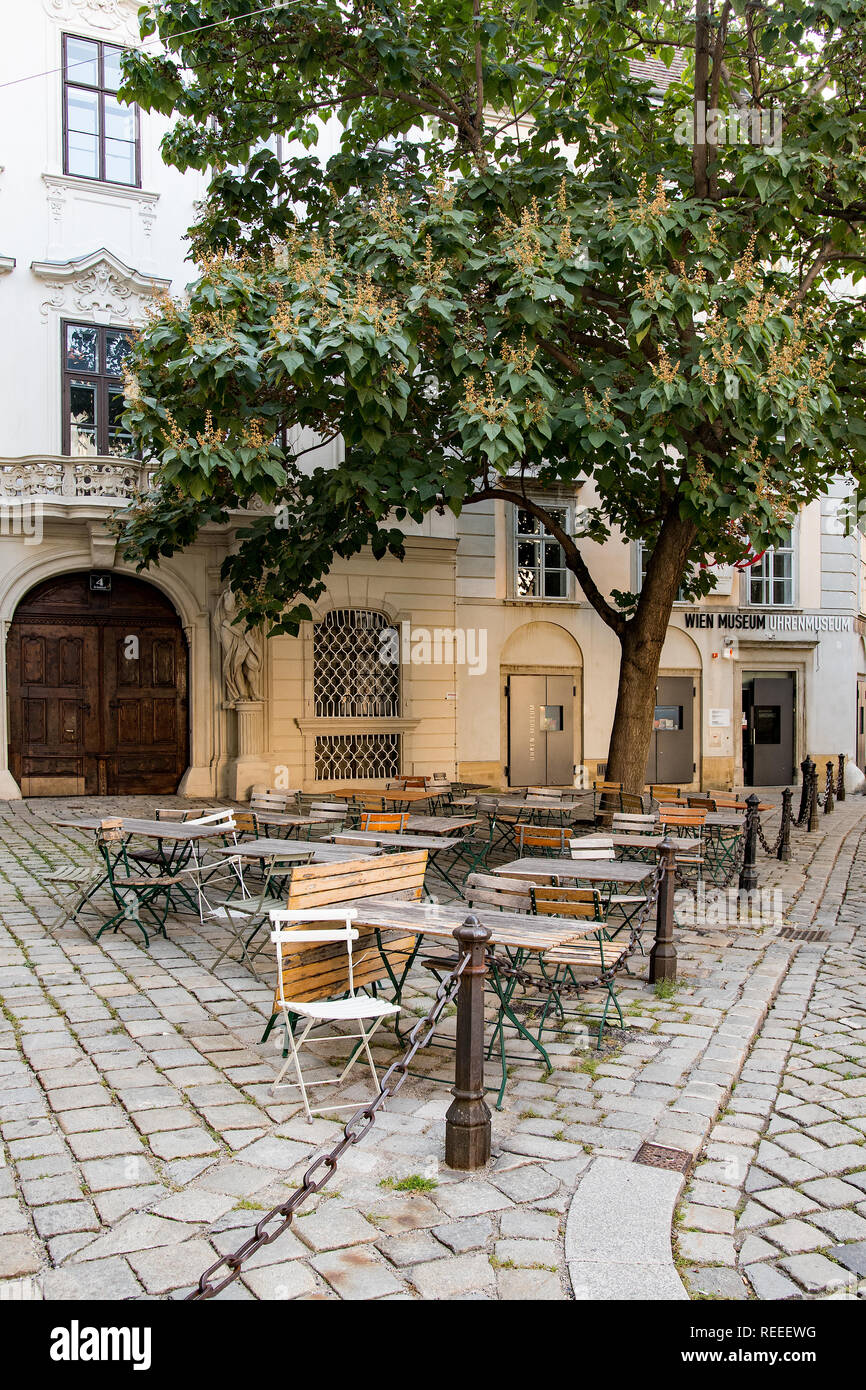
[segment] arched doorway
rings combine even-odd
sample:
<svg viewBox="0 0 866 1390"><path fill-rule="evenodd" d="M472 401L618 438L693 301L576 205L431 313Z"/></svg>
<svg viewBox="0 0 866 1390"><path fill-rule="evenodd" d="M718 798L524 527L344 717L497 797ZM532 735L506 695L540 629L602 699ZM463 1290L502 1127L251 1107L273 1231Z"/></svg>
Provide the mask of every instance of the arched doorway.
<svg viewBox="0 0 866 1390"><path fill-rule="evenodd" d="M572 786L581 760L582 653L575 637L560 625L544 621L533 621L516 628L509 636L500 653L500 672L504 679L507 760L505 771L509 786Z"/></svg>
<svg viewBox="0 0 866 1390"><path fill-rule="evenodd" d="M24 796L67 795L169 794L175 792L188 762L187 650L179 617L168 599L152 585L123 574L84 571L50 578L32 589L17 607L7 640L7 673L9 708L9 765Z"/></svg>

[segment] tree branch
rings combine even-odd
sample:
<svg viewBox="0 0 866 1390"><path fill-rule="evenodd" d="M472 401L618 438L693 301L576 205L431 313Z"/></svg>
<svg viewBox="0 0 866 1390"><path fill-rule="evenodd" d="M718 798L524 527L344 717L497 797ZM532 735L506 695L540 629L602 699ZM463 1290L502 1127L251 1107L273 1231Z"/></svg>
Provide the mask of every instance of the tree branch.
<svg viewBox="0 0 866 1390"><path fill-rule="evenodd" d="M534 501L523 492L517 492L505 487L495 485L482 488L464 499L464 506L486 500L502 500L526 510L544 525L559 543L565 553L568 566L575 575L588 601L609 628L620 638L626 633L626 619L604 597L591 575L585 561L573 539L544 507Z"/></svg>

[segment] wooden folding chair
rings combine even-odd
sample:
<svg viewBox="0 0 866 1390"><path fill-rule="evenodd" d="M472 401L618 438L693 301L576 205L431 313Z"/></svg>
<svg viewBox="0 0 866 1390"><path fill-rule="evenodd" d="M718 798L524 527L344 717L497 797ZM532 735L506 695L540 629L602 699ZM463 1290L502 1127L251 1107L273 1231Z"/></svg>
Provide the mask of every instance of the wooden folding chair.
<svg viewBox="0 0 866 1390"><path fill-rule="evenodd" d="M275 815L289 814L300 811L300 790L285 790L260 787L253 787L249 804L249 810L255 813Z"/></svg>
<svg viewBox="0 0 866 1390"><path fill-rule="evenodd" d="M519 824L517 828L518 846L518 856L561 856L567 854L571 833L570 829L548 825Z"/></svg>
<svg viewBox="0 0 866 1390"><path fill-rule="evenodd" d="M67 922L75 923L86 930L79 917L96 893L108 881L104 863L101 858L84 864L70 864L54 868L44 872L37 870L35 875L40 885L44 887L58 910L58 914L44 929L50 934Z"/></svg>
<svg viewBox="0 0 866 1390"><path fill-rule="evenodd" d="M363 812L360 817L360 830L378 833L404 833L411 812Z"/></svg>
<svg viewBox="0 0 866 1390"><path fill-rule="evenodd" d="M501 1108L507 1080L507 1061L505 1037L506 1022L511 1024L518 1035L531 1043L543 1058L548 1070L552 1072L552 1063L539 1034L535 1035L514 1012L513 999L518 984L514 977L502 977L493 958L488 977L488 987L497 1001L497 1011L485 1054L489 1060L498 1043L501 1067L501 1082L496 1108ZM512 913L530 913L532 902L530 881L497 875L471 874L466 881L464 893L470 907L482 906ZM524 969L528 953L519 948L504 947L505 954L514 966ZM441 979L440 972L453 967L457 957L450 956L435 963L427 958L424 963Z"/></svg>
<svg viewBox="0 0 866 1390"><path fill-rule="evenodd" d="M116 912L99 927L95 939L111 928L116 932L123 923L128 922L137 926L143 934L146 947L150 944L147 931L140 916L144 911L156 921L159 933L166 937L165 924L171 903L171 888L183 885L183 874L160 873L153 875L134 873L131 869L125 843L122 819L106 819L101 822L97 834L97 846L106 866L106 879L117 908ZM159 897L163 899L161 913L154 904Z"/></svg>
<svg viewBox="0 0 866 1390"><path fill-rule="evenodd" d="M609 826L614 813L622 811L622 784L617 782L609 782L596 779L593 783L593 805L596 824Z"/></svg>
<svg viewBox="0 0 866 1390"><path fill-rule="evenodd" d="M695 839L695 856L677 853L677 863L681 869L694 868L698 879L702 876L704 841L703 837L706 818L708 813L706 809L677 806L666 806L662 804L659 810L659 822L661 833L679 838Z"/></svg>
<svg viewBox="0 0 866 1390"><path fill-rule="evenodd" d="M658 834L658 823L655 814L626 814L621 813L613 815L612 833L629 834L652 835Z"/></svg>
<svg viewBox="0 0 866 1390"><path fill-rule="evenodd" d="M614 874L602 893L603 909L607 915L613 910L619 912L623 919L622 924L609 934L614 937L626 926L646 902L646 894L616 893L615 888L615 876ZM616 856L612 836L584 836L570 841L571 859L576 860L614 860Z"/></svg>
<svg viewBox="0 0 866 1390"><path fill-rule="evenodd" d="M555 886L545 887L533 884L531 890L533 912L539 915L565 916L598 923L598 931L585 941L555 948L540 958L540 966L545 977L555 986L566 982L579 983L577 972L598 974L614 965L623 954L623 948L610 941L597 890ZM621 1026L625 1026L613 983L611 979L602 983L607 992L598 1030L597 1045L601 1049L602 1034L611 1002L616 1010ZM565 1017L560 991L551 991L545 1004L539 1029L539 1037L552 1003L561 1019ZM554 966L553 977L546 975L549 964Z"/></svg>

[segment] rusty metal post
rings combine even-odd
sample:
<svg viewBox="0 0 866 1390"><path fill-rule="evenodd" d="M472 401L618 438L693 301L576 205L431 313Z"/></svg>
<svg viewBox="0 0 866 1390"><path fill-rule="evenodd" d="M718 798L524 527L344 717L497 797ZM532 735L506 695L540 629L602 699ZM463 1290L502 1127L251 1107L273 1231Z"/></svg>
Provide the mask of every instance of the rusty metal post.
<svg viewBox="0 0 866 1390"><path fill-rule="evenodd" d="M818 802L818 775L817 766L813 766L810 778L809 812L808 821L808 829L810 832L819 829Z"/></svg>
<svg viewBox="0 0 866 1390"><path fill-rule="evenodd" d="M791 858L790 836L792 812L791 806L793 795L791 787L787 787L783 790L782 799L782 815L781 838L777 855L778 861L789 862Z"/></svg>
<svg viewBox="0 0 866 1390"><path fill-rule="evenodd" d="M491 1149L491 1112L484 1099L484 992L486 972L486 946L491 934L472 914L453 932L461 952L469 950L470 960L462 976L457 1001L456 1039L454 1099L446 1115L445 1156L448 1167L464 1171L476 1170L488 1162Z"/></svg>
<svg viewBox="0 0 866 1390"><path fill-rule="evenodd" d="M844 753L839 753L838 759L837 802L845 801L846 795L844 781L844 772L846 756Z"/></svg>
<svg viewBox="0 0 866 1390"><path fill-rule="evenodd" d="M808 754L800 765L802 774L801 797L798 819L799 825L805 821L808 814L809 802L811 791L811 774L814 764Z"/></svg>
<svg viewBox="0 0 866 1390"><path fill-rule="evenodd" d="M674 935L675 864L676 848L670 838L666 836L659 848L659 857L663 867L657 902L656 933L655 940L650 952L648 978L650 983L676 979L677 957Z"/></svg>
<svg viewBox="0 0 866 1390"><path fill-rule="evenodd" d="M739 890L751 893L759 887L756 867L757 849L757 837L759 797L753 792L746 800L747 809L745 817L745 842L743 863L739 878Z"/></svg>
<svg viewBox="0 0 866 1390"><path fill-rule="evenodd" d="M832 760L828 760L826 767L827 768L824 813L826 816L834 811L834 770Z"/></svg>

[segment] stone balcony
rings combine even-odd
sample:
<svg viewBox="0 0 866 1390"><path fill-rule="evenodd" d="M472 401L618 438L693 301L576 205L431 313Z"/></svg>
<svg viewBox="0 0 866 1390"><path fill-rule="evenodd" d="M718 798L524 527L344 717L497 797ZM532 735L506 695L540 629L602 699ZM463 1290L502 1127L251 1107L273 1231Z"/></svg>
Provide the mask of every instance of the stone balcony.
<svg viewBox="0 0 866 1390"><path fill-rule="evenodd" d="M100 456L86 458L42 455L30 455L12 459L0 459L0 504L13 499L38 499L44 502L58 502L66 505L102 503L114 507L149 486L153 468L137 460Z"/></svg>

